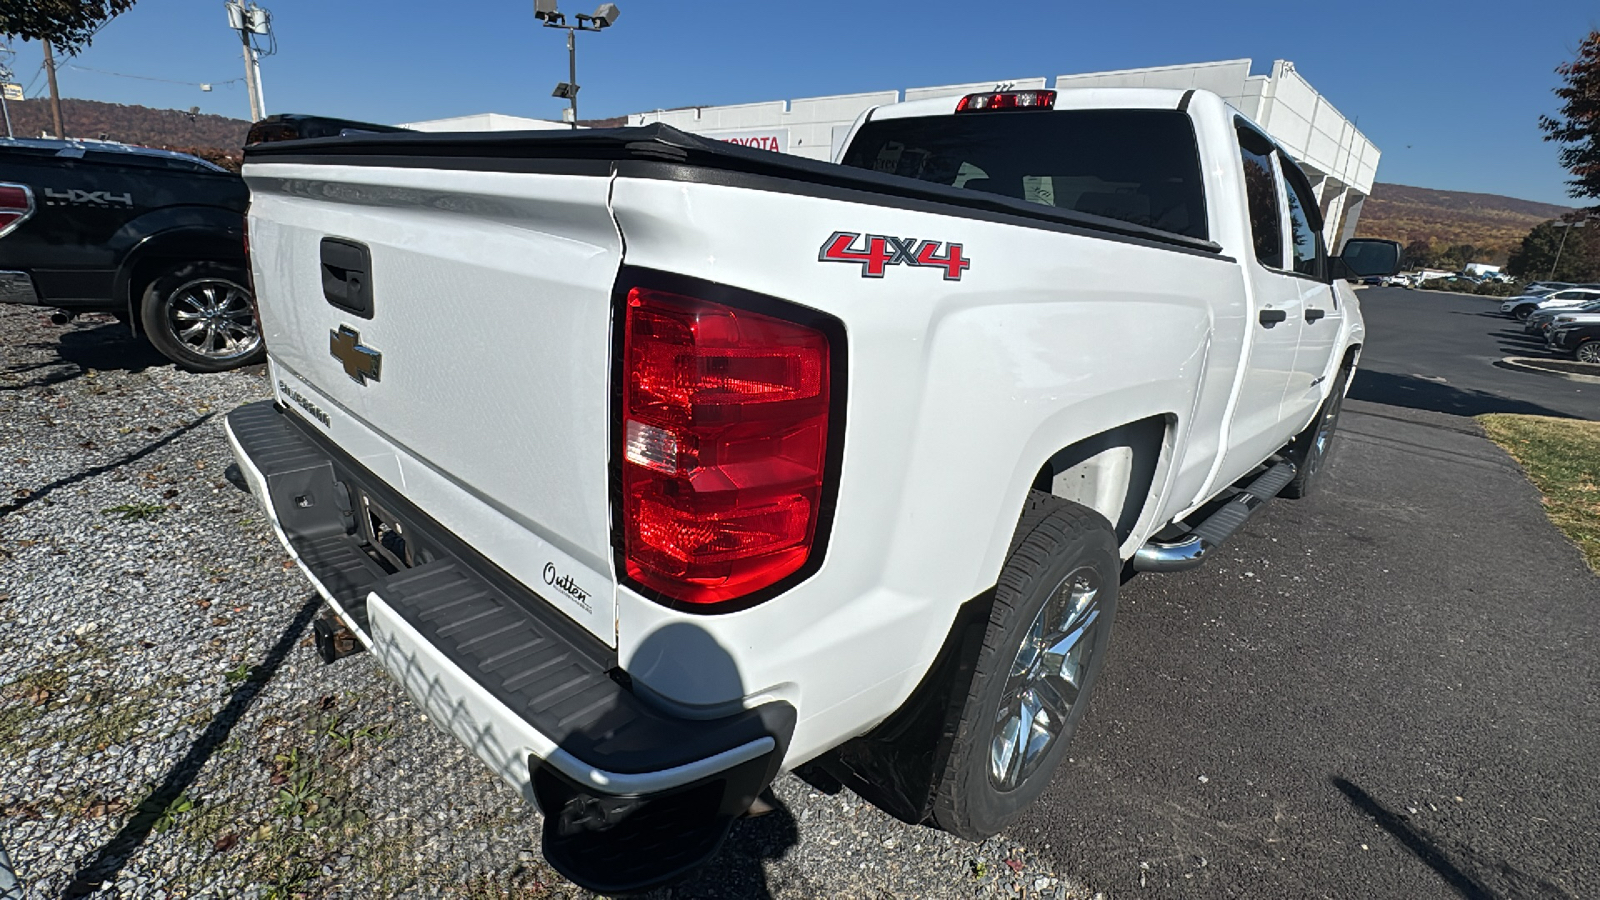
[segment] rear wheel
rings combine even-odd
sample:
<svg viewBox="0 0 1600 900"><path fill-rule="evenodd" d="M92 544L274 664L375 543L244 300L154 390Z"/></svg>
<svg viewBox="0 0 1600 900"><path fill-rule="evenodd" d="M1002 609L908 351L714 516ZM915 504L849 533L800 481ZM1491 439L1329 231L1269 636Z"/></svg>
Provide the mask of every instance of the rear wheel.
<svg viewBox="0 0 1600 900"><path fill-rule="evenodd" d="M983 840L1012 822L1048 785L1087 706L1090 693L1104 663L1114 616L1121 569L1113 527L1098 513L1043 492L1032 491L996 588L994 606L952 747L936 788L933 817L944 830L971 840Z"/></svg>
<svg viewBox="0 0 1600 900"><path fill-rule="evenodd" d="M151 343L162 354L184 368L204 372L222 371L262 361L265 352L243 269L213 261L181 264L155 279L144 292L140 309L141 323Z"/></svg>
<svg viewBox="0 0 1600 900"><path fill-rule="evenodd" d="M1591 339L1579 345L1575 351L1575 357L1579 362L1594 363L1600 363L1600 339Z"/></svg>

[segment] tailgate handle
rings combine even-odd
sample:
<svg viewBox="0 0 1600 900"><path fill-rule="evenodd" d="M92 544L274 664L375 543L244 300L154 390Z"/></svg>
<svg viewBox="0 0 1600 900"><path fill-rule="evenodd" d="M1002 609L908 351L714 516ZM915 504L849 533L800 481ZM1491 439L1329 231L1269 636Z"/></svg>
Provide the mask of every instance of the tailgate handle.
<svg viewBox="0 0 1600 900"><path fill-rule="evenodd" d="M1287 319L1287 311L1280 309L1263 309L1259 314L1259 322L1264 326L1269 328L1276 324L1283 322Z"/></svg>
<svg viewBox="0 0 1600 900"><path fill-rule="evenodd" d="M373 318L373 300L371 282L370 250L363 244L339 238L324 237L320 246L321 277L325 297L330 304L365 319Z"/></svg>

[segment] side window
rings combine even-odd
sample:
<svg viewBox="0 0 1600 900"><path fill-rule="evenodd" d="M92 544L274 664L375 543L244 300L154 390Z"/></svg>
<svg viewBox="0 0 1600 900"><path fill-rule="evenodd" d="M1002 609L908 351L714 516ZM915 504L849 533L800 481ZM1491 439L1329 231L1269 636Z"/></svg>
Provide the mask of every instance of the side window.
<svg viewBox="0 0 1600 900"><path fill-rule="evenodd" d="M1239 132L1240 145L1251 229L1256 257L1262 265L1276 269L1283 269L1283 240L1276 181L1271 158L1272 146L1252 131L1241 128Z"/></svg>
<svg viewBox="0 0 1600 900"><path fill-rule="evenodd" d="M1293 255L1293 269L1297 273L1321 279L1324 271L1323 255L1319 228L1321 217L1314 197L1305 179L1293 162L1279 153L1280 166L1285 174L1284 181L1286 186L1291 229L1291 248Z"/></svg>

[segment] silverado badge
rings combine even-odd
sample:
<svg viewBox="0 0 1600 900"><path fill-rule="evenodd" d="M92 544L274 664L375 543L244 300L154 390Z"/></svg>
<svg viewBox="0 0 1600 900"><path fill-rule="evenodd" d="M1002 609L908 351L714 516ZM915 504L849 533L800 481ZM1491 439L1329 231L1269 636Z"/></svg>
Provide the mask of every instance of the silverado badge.
<svg viewBox="0 0 1600 900"><path fill-rule="evenodd" d="M379 382L381 367L381 353L372 348L360 344L358 332L348 326L341 325L337 331L330 331L330 354L342 363L344 372L358 384L365 386L368 379Z"/></svg>

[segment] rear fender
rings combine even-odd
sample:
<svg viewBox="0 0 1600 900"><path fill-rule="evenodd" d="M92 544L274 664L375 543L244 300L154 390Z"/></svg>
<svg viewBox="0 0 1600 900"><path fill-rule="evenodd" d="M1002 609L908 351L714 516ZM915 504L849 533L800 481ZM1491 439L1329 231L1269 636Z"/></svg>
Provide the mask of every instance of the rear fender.
<svg viewBox="0 0 1600 900"><path fill-rule="evenodd" d="M164 270L180 263L194 261L216 261L248 266L244 244L244 216L222 208L193 206L164 208L133 220L119 230L113 241L128 247L116 274L113 298L127 304L131 323L139 321L138 304L146 286Z"/></svg>

